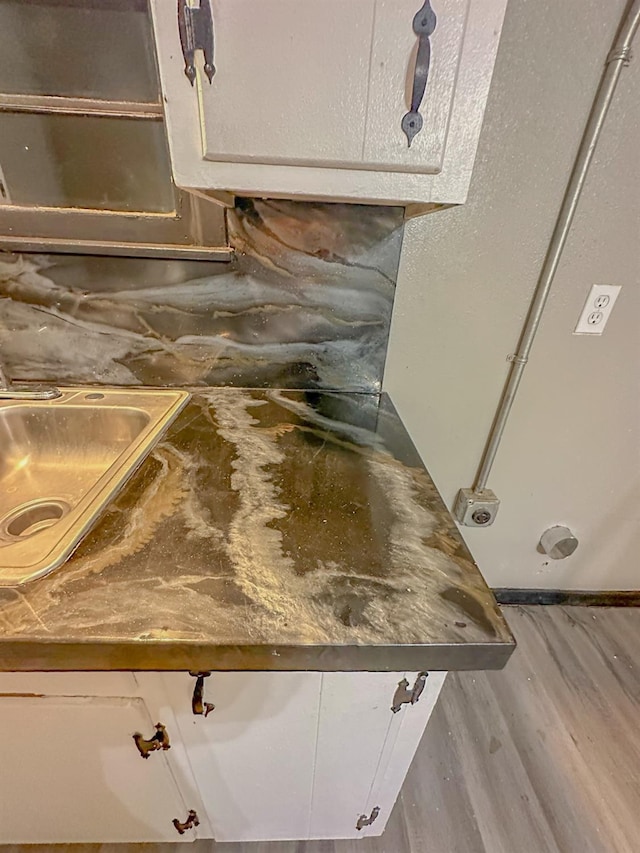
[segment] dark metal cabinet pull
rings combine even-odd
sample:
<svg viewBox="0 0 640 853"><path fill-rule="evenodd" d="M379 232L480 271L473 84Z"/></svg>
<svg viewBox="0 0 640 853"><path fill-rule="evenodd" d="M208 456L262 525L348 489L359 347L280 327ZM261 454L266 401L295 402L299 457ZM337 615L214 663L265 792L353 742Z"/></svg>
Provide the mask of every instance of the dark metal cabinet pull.
<svg viewBox="0 0 640 853"><path fill-rule="evenodd" d="M170 749L169 737L167 733L164 725L159 723L155 725L156 731L154 735L149 739L145 739L140 733L134 733L133 738L140 754L144 759L148 759L150 753L157 750L166 750Z"/></svg>
<svg viewBox="0 0 640 853"><path fill-rule="evenodd" d="M209 0L200 0L200 6L196 7L187 5L187 0L178 0L178 24L180 39L185 65L184 72L193 87L196 76L195 59L195 50L202 50L204 57L204 70L210 84L216 70L214 64L214 39L213 20Z"/></svg>
<svg viewBox="0 0 640 853"><path fill-rule="evenodd" d="M373 809L369 817L364 814L360 815L356 824L356 828L359 832L364 828L374 823L378 816L380 812L380 807L376 806Z"/></svg>
<svg viewBox="0 0 640 853"><path fill-rule="evenodd" d="M192 711L194 715L202 715L206 718L209 713L215 709L215 705L211 703L203 701L204 687L204 679L210 676L212 672L190 672L189 674L197 679L194 688L192 699Z"/></svg>
<svg viewBox="0 0 640 853"><path fill-rule="evenodd" d="M429 0L425 0L424 4L414 17L413 22L413 29L419 40L414 73L410 111L405 114L402 120L401 126L410 147L414 137L419 133L423 125L423 119L419 111L425 92L429 73L431 53L430 37L435 30L437 19Z"/></svg>
<svg viewBox="0 0 640 853"><path fill-rule="evenodd" d="M179 835L183 835L188 830L199 825L199 819L195 810L190 810L188 813L187 820L182 823L175 817L172 822Z"/></svg>
<svg viewBox="0 0 640 853"><path fill-rule="evenodd" d="M428 675L428 672L420 672L417 677L413 687L409 690L409 683L404 677L399 683L394 695L391 708L393 713L397 713L403 704L409 704L413 705L417 703L424 689Z"/></svg>

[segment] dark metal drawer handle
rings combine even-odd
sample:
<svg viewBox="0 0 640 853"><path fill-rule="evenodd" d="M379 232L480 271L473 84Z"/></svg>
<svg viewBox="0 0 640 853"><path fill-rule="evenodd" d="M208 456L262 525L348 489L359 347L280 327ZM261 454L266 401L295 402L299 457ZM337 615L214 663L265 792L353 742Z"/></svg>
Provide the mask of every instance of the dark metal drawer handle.
<svg viewBox="0 0 640 853"><path fill-rule="evenodd" d="M421 131L423 124L423 119L419 111L427 85L430 65L431 51L430 37L435 30L437 19L429 0L425 0L424 4L414 17L413 22L413 29L419 40L414 73L410 111L405 114L402 120L401 126L410 147L414 137Z"/></svg>
<svg viewBox="0 0 640 853"><path fill-rule="evenodd" d="M188 813L187 820L182 823L175 817L172 822L178 833L181 835L191 828L199 826L199 819L195 810L190 810Z"/></svg>
<svg viewBox="0 0 640 853"><path fill-rule="evenodd" d="M199 7L187 5L187 0L178 0L178 24L180 39L185 65L184 72L193 87L196 76L195 59L195 50L202 50L204 57L204 70L210 84L216 71L214 64L214 35L212 15L209 0L200 0Z"/></svg>
<svg viewBox="0 0 640 853"><path fill-rule="evenodd" d="M202 715L205 717L215 709L215 705L211 703L203 701L204 685L204 679L210 676L212 672L190 672L189 674L197 679L194 688L192 699L192 711L194 715Z"/></svg>
<svg viewBox="0 0 640 853"><path fill-rule="evenodd" d="M144 759L148 758L150 753L157 750L166 750L170 749L169 737L167 733L164 725L159 723L155 725L156 731L154 735L149 739L145 739L140 733L134 733L133 738L140 754Z"/></svg>

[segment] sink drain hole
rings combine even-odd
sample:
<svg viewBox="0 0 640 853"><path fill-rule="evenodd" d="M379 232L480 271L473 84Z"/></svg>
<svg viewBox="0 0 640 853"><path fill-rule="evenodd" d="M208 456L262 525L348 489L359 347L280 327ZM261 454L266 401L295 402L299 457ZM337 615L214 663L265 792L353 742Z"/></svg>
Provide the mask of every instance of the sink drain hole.
<svg viewBox="0 0 640 853"><path fill-rule="evenodd" d="M2 525L6 534L12 538L26 538L50 527L60 520L68 512L69 506L61 501L48 500L34 503L18 508L5 518Z"/></svg>

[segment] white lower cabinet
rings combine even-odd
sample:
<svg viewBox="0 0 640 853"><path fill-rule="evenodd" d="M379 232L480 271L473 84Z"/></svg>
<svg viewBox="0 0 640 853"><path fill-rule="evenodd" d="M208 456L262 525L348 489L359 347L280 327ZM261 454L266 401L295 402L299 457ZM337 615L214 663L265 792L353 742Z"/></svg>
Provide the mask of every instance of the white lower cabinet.
<svg viewBox="0 0 640 853"><path fill-rule="evenodd" d="M204 680L204 699L216 707L207 715L193 715L190 702L194 684L181 673L161 674L168 702L173 708L213 834L217 841L357 838L382 833L447 673L434 672L424 679L424 688L416 704L405 701L395 714L391 709L395 697L407 700L420 677L420 673L286 673L213 673Z"/></svg>
<svg viewBox="0 0 640 853"><path fill-rule="evenodd" d="M214 672L200 680L203 697L194 696L198 678L188 673L0 673L0 729L3 733L0 768L0 843L183 841L209 837L222 841L355 838L382 833L442 685L446 673L360 673ZM144 760L133 737L137 733L153 748ZM161 749L163 737L171 748Z"/></svg>

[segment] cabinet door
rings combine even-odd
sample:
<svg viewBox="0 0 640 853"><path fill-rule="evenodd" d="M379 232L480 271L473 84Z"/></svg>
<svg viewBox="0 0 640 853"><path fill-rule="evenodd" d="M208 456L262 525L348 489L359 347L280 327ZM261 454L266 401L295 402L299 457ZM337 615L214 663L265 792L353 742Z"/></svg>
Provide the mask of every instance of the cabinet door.
<svg viewBox="0 0 640 853"><path fill-rule="evenodd" d="M321 674L293 672L213 672L205 681L205 699L216 706L208 716L193 716L190 702L196 679L183 673L148 674L163 678L167 696L181 732L216 841L248 841L307 838L312 795Z"/></svg>
<svg viewBox="0 0 640 853"><path fill-rule="evenodd" d="M445 679L446 672L429 673L422 693L415 704L404 703L394 713L391 708L400 686L405 684L409 695L420 673L336 673L324 673L319 720L309 838L333 839L378 836L383 832Z"/></svg>
<svg viewBox="0 0 640 853"><path fill-rule="evenodd" d="M175 715L216 841L358 838L382 833L443 682L446 673L431 673L419 701L414 705L402 705L396 714L390 709L404 673L297 673L275 672L213 673L205 681L205 700L216 706L207 716L193 716L190 697L195 681L184 674L149 674L143 688L151 693L153 679L162 678L167 701ZM409 688L416 682L417 673L405 674ZM357 827L361 818L371 817L375 809L376 819Z"/></svg>
<svg viewBox="0 0 640 853"><path fill-rule="evenodd" d="M439 20L431 40L431 61L426 91L420 110L425 122L410 148L401 126L403 115L409 110L418 39L411 25L421 3L415 0L210 0L213 19L216 72L211 84L204 73L201 57L196 61L202 156L205 160L236 163L434 173L441 169L467 14L468 0L433 0ZM173 14L174 45L158 44L161 54L171 48L173 63L182 64ZM169 14L171 4L155 3L156 19ZM186 77L182 75L182 98L194 97ZM167 56L161 56L161 70L167 63Z"/></svg>
<svg viewBox="0 0 640 853"><path fill-rule="evenodd" d="M412 24L423 0L208 0L212 9L215 75L210 83L204 71L202 51L196 51L194 88L185 73L174 3L150 0L175 184L229 201L229 194L411 205L411 216L426 204L461 203L466 198L507 0L430 0L438 21L430 37L431 55L426 89L419 109L424 124L409 148L401 121L410 108L419 41Z"/></svg>
<svg viewBox="0 0 640 853"><path fill-rule="evenodd" d="M61 696L0 695L0 843L93 843L193 840L193 829L180 836L171 822L175 818L184 822L188 810L179 793L163 752L155 751L144 761L131 738L136 731L151 738L155 724L141 698Z"/></svg>

